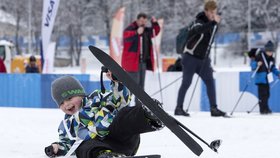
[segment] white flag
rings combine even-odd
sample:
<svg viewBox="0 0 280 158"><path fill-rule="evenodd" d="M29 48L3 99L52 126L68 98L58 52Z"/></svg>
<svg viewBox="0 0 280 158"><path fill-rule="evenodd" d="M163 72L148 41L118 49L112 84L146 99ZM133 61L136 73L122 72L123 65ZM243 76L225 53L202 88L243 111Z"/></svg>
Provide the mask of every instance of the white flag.
<svg viewBox="0 0 280 158"><path fill-rule="evenodd" d="M48 44L47 53L44 54L44 58L45 58L44 60L43 71L41 72L46 73L51 73L53 72L54 60L55 48L56 44L55 42L51 42Z"/></svg>
<svg viewBox="0 0 280 158"><path fill-rule="evenodd" d="M42 19L42 41L42 47L44 58L44 60L52 61L55 59L49 59L50 57L54 58L54 54L51 55L47 53L54 53L54 51L52 51L48 52L48 50L50 39L52 32L54 23L60 0L44 0L43 10ZM50 71L47 72L46 70L50 70L53 68L46 68L46 66L44 66L42 72L43 73L49 73ZM54 66L49 64L51 63L47 64L51 67L53 67Z"/></svg>

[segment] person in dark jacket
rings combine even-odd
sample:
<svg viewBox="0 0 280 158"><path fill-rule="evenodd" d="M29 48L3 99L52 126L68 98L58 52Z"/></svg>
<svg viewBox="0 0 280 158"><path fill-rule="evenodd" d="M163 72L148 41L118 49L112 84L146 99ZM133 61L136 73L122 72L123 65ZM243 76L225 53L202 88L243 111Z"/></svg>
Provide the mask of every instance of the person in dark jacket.
<svg viewBox="0 0 280 158"><path fill-rule="evenodd" d="M273 57L274 48L274 44L270 41L268 41L263 49L257 54L254 60L251 60L251 67L254 72L257 68L258 69L255 77L255 84L257 85L258 89L259 106L260 114L268 114L272 113L269 107L268 102L270 95L270 88L268 78L268 74L272 73L280 78L280 74L275 65L275 61Z"/></svg>
<svg viewBox="0 0 280 158"><path fill-rule="evenodd" d="M147 27L147 22L148 16L144 13L139 13L137 16L137 20L132 23L124 30L123 35L123 48L121 65L123 69L127 71L136 82L144 89L145 81L145 76L146 70L154 71L154 57L152 39L155 36L160 32L160 27L155 17L152 17L151 21L152 25L151 27ZM135 104L140 104L139 100L135 98Z"/></svg>
<svg viewBox="0 0 280 158"><path fill-rule="evenodd" d="M29 61L29 63L25 68L26 73L39 73L39 69L36 63L36 59L35 56L31 55L33 56L30 56Z"/></svg>
<svg viewBox="0 0 280 158"><path fill-rule="evenodd" d="M217 12L217 5L215 1L207 1L204 7L204 11L199 13L196 17L196 20L192 24L189 31L189 38L182 55L183 74L183 78L181 86L179 90L177 101L177 105L175 111L175 115L189 116L189 113L183 110L183 106L185 95L188 89L191 84L193 76L196 72L202 79L206 85L207 89L207 94L210 102L210 106L211 116L224 116L227 114L217 108L216 97L216 93L214 81L213 76L213 70L211 66L211 61L207 52L208 48L212 43L210 43L211 36L215 33L213 29L220 21L221 19Z"/></svg>

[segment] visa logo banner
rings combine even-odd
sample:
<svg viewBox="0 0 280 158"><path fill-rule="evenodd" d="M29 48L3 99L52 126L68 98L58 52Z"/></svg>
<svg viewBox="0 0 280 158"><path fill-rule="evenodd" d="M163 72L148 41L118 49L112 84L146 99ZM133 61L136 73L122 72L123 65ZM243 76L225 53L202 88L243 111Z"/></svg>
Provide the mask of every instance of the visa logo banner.
<svg viewBox="0 0 280 158"><path fill-rule="evenodd" d="M53 10L54 8L55 2L56 1L53 0L49 1L49 6L47 7L47 11L45 19L45 21L44 25L47 27L49 27L50 22L52 17Z"/></svg>
<svg viewBox="0 0 280 158"><path fill-rule="evenodd" d="M50 41L53 28L60 0L44 0L43 8L42 21L42 27L41 31L42 35L42 53L41 53L44 61L41 63L44 63L42 73L51 73L53 69L54 57L54 50L53 52L50 45ZM47 65L44 64L47 63Z"/></svg>

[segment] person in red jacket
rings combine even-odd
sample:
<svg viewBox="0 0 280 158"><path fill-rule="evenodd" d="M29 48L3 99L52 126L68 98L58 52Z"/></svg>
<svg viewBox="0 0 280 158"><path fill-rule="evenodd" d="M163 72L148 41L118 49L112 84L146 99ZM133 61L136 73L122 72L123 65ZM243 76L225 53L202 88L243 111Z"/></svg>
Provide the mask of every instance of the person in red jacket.
<svg viewBox="0 0 280 158"><path fill-rule="evenodd" d="M7 72L6 67L2 58L0 56L0 73L6 73Z"/></svg>
<svg viewBox="0 0 280 158"><path fill-rule="evenodd" d="M136 21L132 22L123 32L123 49L121 65L142 88L144 89L145 78L145 74L146 70L154 70L154 59L152 39L155 36L160 32L160 27L155 17L151 17L151 27L147 27L148 16L144 13L138 13ZM136 104L140 103L137 98L135 100Z"/></svg>

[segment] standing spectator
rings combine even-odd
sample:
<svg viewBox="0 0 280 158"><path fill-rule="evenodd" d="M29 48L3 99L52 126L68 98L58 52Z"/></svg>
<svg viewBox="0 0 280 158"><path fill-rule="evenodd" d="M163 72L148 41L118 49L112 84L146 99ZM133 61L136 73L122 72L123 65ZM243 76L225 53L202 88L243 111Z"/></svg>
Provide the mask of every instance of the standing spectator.
<svg viewBox="0 0 280 158"><path fill-rule="evenodd" d="M199 13L196 17L196 19L191 26L189 32L189 39L187 43L183 54L182 55L183 74L183 78L181 86L179 90L177 101L177 105L175 111L175 115L189 116L189 113L183 110L183 104L186 92L191 84L193 76L196 72L202 79L206 85L207 89L207 94L210 102L210 106L211 116L224 116L227 114L217 108L216 99L216 93L214 81L213 76L213 70L211 66L211 61L208 55L208 46L212 44L210 41L212 34L215 34L214 30L214 26L218 24L221 18L217 13L217 5L215 1L207 1L204 7L204 11Z"/></svg>
<svg viewBox="0 0 280 158"><path fill-rule="evenodd" d="M33 55L31 56L30 56L29 60L29 64L27 65L25 69L26 71L26 73L39 73L39 71L38 67L36 63L36 59Z"/></svg>
<svg viewBox="0 0 280 158"><path fill-rule="evenodd" d="M0 56L0 73L6 73L7 72L6 67L2 58Z"/></svg>
<svg viewBox="0 0 280 158"><path fill-rule="evenodd" d="M151 39L159 33L160 27L155 17L152 17L151 21L152 25L151 27L146 27L147 21L147 15L144 13L138 13L137 20L132 23L124 30L123 37L124 37L123 42L124 47L123 48L122 59L121 64L122 66L140 86L144 89L145 77L146 70L154 70L154 59L153 48ZM136 97L135 102L137 104L141 104Z"/></svg>
<svg viewBox="0 0 280 158"><path fill-rule="evenodd" d="M255 84L256 84L258 88L258 92L259 104L260 114L268 114L272 113L269 107L268 102L270 95L270 88L268 78L268 74L271 72L280 78L280 74L275 65L275 61L273 57L274 48L274 44L270 41L269 40L265 46L264 50L262 50L256 55L255 60L251 60L251 64L252 70L256 70L258 68L255 78Z"/></svg>

